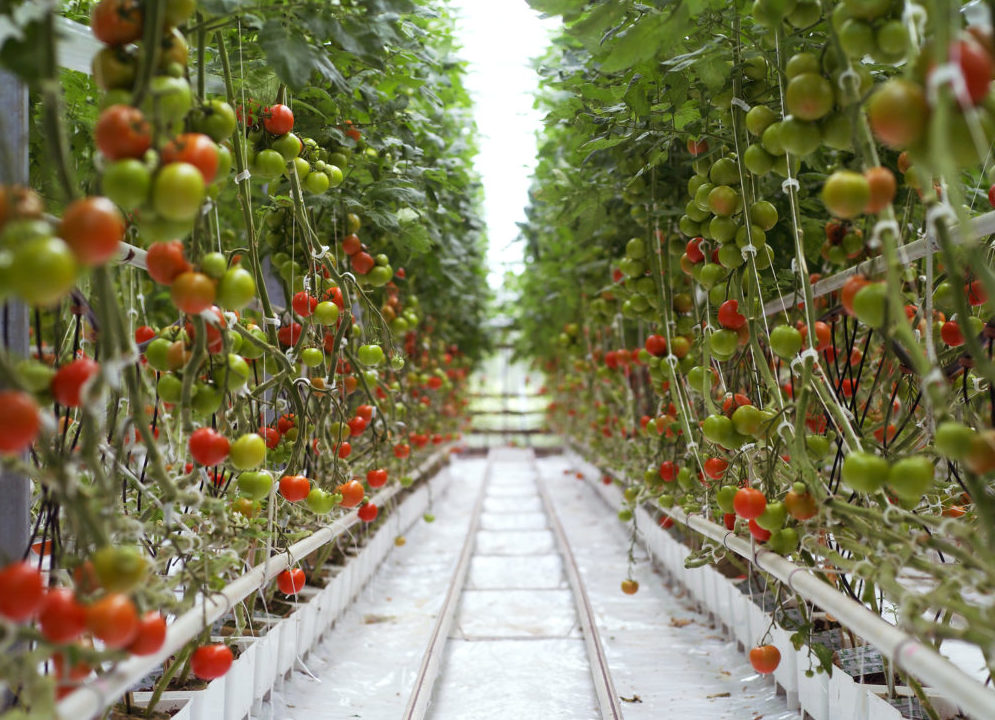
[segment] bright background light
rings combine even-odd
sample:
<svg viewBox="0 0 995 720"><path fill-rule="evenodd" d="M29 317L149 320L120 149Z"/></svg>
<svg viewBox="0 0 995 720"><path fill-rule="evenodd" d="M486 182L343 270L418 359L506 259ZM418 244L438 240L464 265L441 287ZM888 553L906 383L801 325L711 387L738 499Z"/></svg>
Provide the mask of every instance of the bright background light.
<svg viewBox="0 0 995 720"><path fill-rule="evenodd" d="M519 230L516 223L524 221L531 175L535 167L536 133L541 127L541 114L532 107L539 80L531 61L543 54L549 42L551 30L559 24L559 18L542 19L522 0L452 0L457 18L457 37L462 46L459 56L468 63L465 82L474 102L474 117L479 130L479 154L475 164L484 185L484 214L489 242L488 262L490 286L497 292L507 271L520 272L522 267L522 245L517 241Z"/></svg>

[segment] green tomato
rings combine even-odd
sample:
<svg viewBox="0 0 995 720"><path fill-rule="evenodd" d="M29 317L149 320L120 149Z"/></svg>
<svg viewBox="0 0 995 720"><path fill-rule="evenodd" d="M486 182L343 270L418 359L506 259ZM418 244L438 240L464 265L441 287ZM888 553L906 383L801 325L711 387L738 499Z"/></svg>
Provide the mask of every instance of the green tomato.
<svg viewBox="0 0 995 720"><path fill-rule="evenodd" d="M224 272L218 284L216 300L219 306L231 310L238 310L249 304L255 296L256 290L256 283L251 273L240 265L236 265Z"/></svg>
<svg viewBox="0 0 995 720"><path fill-rule="evenodd" d="M735 431L732 420L724 415L718 414L712 414L705 419L702 425L702 430L706 439L713 443L725 446L728 440L734 435Z"/></svg>
<svg viewBox="0 0 995 720"><path fill-rule="evenodd" d="M339 316L339 311L338 307L334 302L328 301L324 301L317 304L313 314L316 320L323 325L327 326L331 326L337 323Z"/></svg>
<svg viewBox="0 0 995 720"><path fill-rule="evenodd" d="M301 362L308 367L313 368L321 365L324 361L324 355L321 349L315 348L305 348L301 354Z"/></svg>
<svg viewBox="0 0 995 720"><path fill-rule="evenodd" d="M287 163L300 155L303 148L303 143L295 134L291 132L274 139L271 144L271 148L279 153Z"/></svg>
<svg viewBox="0 0 995 720"><path fill-rule="evenodd" d="M235 112L231 105L221 100L215 99L207 102L192 114L192 125L194 129L211 137L214 141L219 143L231 137L237 127L237 120Z"/></svg>
<svg viewBox="0 0 995 720"><path fill-rule="evenodd" d="M230 391L238 390L245 386L248 380L250 373L250 369L244 357L231 353L227 357L227 366L220 364L215 367L213 374L213 380L220 387Z"/></svg>
<svg viewBox="0 0 995 720"><path fill-rule="evenodd" d="M760 516L756 518L756 522L760 527L769 531L773 531L783 527L787 517L787 509L782 501L768 502L764 511Z"/></svg>
<svg viewBox="0 0 995 720"><path fill-rule="evenodd" d="M247 339L244 339L240 351L241 355L247 359L257 359L262 356L263 350L254 343ZM253 327L248 330L249 335L262 343L267 343L268 340L264 332L259 327Z"/></svg>
<svg viewBox="0 0 995 720"><path fill-rule="evenodd" d="M263 463L266 453L266 444L263 438L258 433L245 433L230 444L229 460L236 469L243 470L255 469Z"/></svg>
<svg viewBox="0 0 995 720"><path fill-rule="evenodd" d="M92 558L95 573L101 586L109 592L128 593L135 589L146 578L149 563L145 556L138 548L131 546L104 546L96 551Z"/></svg>
<svg viewBox="0 0 995 720"><path fill-rule="evenodd" d="M10 284L17 295L31 306L50 306L68 294L76 282L77 264L73 252L63 240L49 236L39 236L19 245L13 253L8 268Z"/></svg>
<svg viewBox="0 0 995 720"><path fill-rule="evenodd" d="M17 375L26 389L34 393L43 393L48 391L51 385L51 381L56 372L53 368L39 361L31 359L23 359L17 365Z"/></svg>
<svg viewBox="0 0 995 720"><path fill-rule="evenodd" d="M778 554L787 555L796 551L799 545L799 537L796 529L792 527L785 527L771 531L771 536L767 542L767 547Z"/></svg>
<svg viewBox="0 0 995 720"><path fill-rule="evenodd" d="M738 489L735 485L727 485L720 488L716 494L716 502L721 510L725 513L735 513L734 503L734 499Z"/></svg>
<svg viewBox="0 0 995 720"><path fill-rule="evenodd" d="M286 166L286 162L281 154L275 150L265 149L257 153L253 159L251 169L252 174L266 180L270 180L280 176Z"/></svg>
<svg viewBox="0 0 995 720"><path fill-rule="evenodd" d="M887 481L890 488L900 499L911 501L918 501L933 485L935 470L933 463L929 458L919 455L899 459L891 467Z"/></svg>
<svg viewBox="0 0 995 720"><path fill-rule="evenodd" d="M151 174L147 166L139 160L132 158L128 158L109 163L104 169L101 179L101 189L104 195L110 199L124 211L129 212L144 204L148 197L151 184Z"/></svg>
<svg viewBox="0 0 995 720"><path fill-rule="evenodd" d="M181 401L182 397L182 388L183 384L181 379L173 373L169 372L161 373L157 386L158 395L161 400L166 403L175 404Z"/></svg>
<svg viewBox="0 0 995 720"><path fill-rule="evenodd" d="M330 186L330 181L328 176L325 172L315 171L307 175L304 181L305 189L312 194L321 194L327 191Z"/></svg>
<svg viewBox="0 0 995 720"><path fill-rule="evenodd" d="M818 435L810 434L805 436L806 448L808 453L813 459L820 460L826 457L830 451L831 441L829 437L822 435Z"/></svg>
<svg viewBox="0 0 995 720"><path fill-rule="evenodd" d="M158 371L165 371L169 369L169 365L167 355L171 344L170 340L159 337L152 340L146 348L144 353L149 366Z"/></svg>
<svg viewBox="0 0 995 720"><path fill-rule="evenodd" d="M193 95L189 84L186 79L160 75L152 78L149 84L147 95L142 107L144 113L151 118L158 112L167 125L171 125L183 119L192 107Z"/></svg>
<svg viewBox="0 0 995 720"><path fill-rule="evenodd" d="M237 479L237 487L241 495L255 501L259 501L269 496L273 483L273 477L269 472L263 471L252 471L240 473Z"/></svg>
<svg viewBox="0 0 995 720"><path fill-rule="evenodd" d="M329 183L331 188L336 188L340 186L344 179L343 171L341 170L339 165L329 164L324 172L329 177Z"/></svg>
<svg viewBox="0 0 995 720"><path fill-rule="evenodd" d="M739 406L732 414L731 421L737 433L747 436L755 437L760 434L764 415L759 409L751 405Z"/></svg>
<svg viewBox="0 0 995 720"><path fill-rule="evenodd" d="M770 332L769 338L771 350L782 359L789 360L796 356L800 350L802 345L802 339L800 331L796 328L789 325L779 325Z"/></svg>
<svg viewBox="0 0 995 720"><path fill-rule="evenodd" d="M193 398L192 405L194 412L203 417L205 417L215 414L221 407L223 396L223 392L216 386L204 383L199 383L195 385L195 394Z"/></svg>
<svg viewBox="0 0 995 720"><path fill-rule="evenodd" d="M858 320L871 327L877 329L881 328L885 325L888 294L887 287L884 282L870 283L858 290L853 299L853 310Z"/></svg>
<svg viewBox="0 0 995 720"><path fill-rule="evenodd" d="M709 346L712 353L719 361L726 361L732 358L738 347L739 338L737 332L726 329L721 329L712 333L709 338Z"/></svg>
<svg viewBox="0 0 995 720"><path fill-rule="evenodd" d="M390 266L376 265L365 277L366 281L373 287L381 287L387 284L393 276L394 272Z"/></svg>
<svg viewBox="0 0 995 720"><path fill-rule="evenodd" d="M864 451L856 451L849 454L844 461L842 467L842 479L849 487L858 492L869 493L875 492L881 488L889 477L890 466L887 460L872 453Z"/></svg>
<svg viewBox="0 0 995 720"><path fill-rule="evenodd" d="M953 460L963 460L969 455L972 441L977 434L975 430L959 422L953 421L945 421L937 427L934 439L937 452L945 458Z"/></svg>
<svg viewBox="0 0 995 720"><path fill-rule="evenodd" d="M376 367L382 364L385 360L385 356L382 348L378 345L369 344L360 346L357 354L360 363L368 367Z"/></svg>
<svg viewBox="0 0 995 720"><path fill-rule="evenodd" d="M179 223L190 223L196 218L205 197L205 185L201 172L191 164L183 162L175 162L162 167L156 175L153 185L153 205L156 213L163 219Z"/></svg>
<svg viewBox="0 0 995 720"><path fill-rule="evenodd" d="M210 277L216 280L220 279L225 273L227 269L227 261L224 255L219 252L210 252L201 257L199 264L201 271Z"/></svg>

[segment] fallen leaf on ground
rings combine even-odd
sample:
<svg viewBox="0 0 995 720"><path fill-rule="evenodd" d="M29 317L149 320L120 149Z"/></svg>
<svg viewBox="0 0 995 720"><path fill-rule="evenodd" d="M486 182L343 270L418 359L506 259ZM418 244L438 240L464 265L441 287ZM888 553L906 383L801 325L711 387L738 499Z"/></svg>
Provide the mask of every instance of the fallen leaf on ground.
<svg viewBox="0 0 995 720"><path fill-rule="evenodd" d="M720 698L725 697L730 697L730 692L721 692L723 693L718 693L707 695L706 699Z"/></svg>
<svg viewBox="0 0 995 720"><path fill-rule="evenodd" d="M671 618L670 623L672 627L684 627L694 622L692 619L686 618Z"/></svg>

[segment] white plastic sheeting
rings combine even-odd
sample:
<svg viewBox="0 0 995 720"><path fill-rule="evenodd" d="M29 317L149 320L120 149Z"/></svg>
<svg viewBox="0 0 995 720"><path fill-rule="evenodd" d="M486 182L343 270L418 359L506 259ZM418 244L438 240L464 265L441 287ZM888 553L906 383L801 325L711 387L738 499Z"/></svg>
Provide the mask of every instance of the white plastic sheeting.
<svg viewBox="0 0 995 720"><path fill-rule="evenodd" d="M617 692L624 700L624 716L629 720L671 717L747 720L763 716L764 720L797 720L798 712L787 710L784 698L777 696L772 680L756 674L735 643L730 641L685 599L674 595L651 565L638 543L634 549L636 563L633 576L640 584L638 593L629 597L621 592L620 583L625 577L630 525L621 523L585 483L577 479L561 456L538 461L543 479L557 507L557 513L570 542L594 610Z"/></svg>
<svg viewBox="0 0 995 720"><path fill-rule="evenodd" d="M469 524L469 515L483 477L484 460L454 460L450 469L453 479L445 496L437 497L432 511L437 519L431 524L419 520L406 533L406 544L392 552L372 581L307 660L307 668L314 677L298 669L259 716L265 720L338 720L348 718L371 720L392 720L401 716Z"/></svg>
<svg viewBox="0 0 995 720"><path fill-rule="evenodd" d="M430 711L431 720L596 720L600 715L574 604L535 485L536 465L526 462L523 454L500 450L494 460L474 555ZM674 596L637 548L639 592L631 597L620 592L630 542L625 528L584 483L563 474L567 461L557 457L538 462L571 544L593 606L618 694L625 698L624 711L627 719L678 717L783 720L798 718L775 693L772 682L755 674L738 650L683 599ZM407 533L408 545L395 550L363 594L306 662L314 678L297 671L261 717L277 720L389 720L401 716L461 547L484 469L484 461L457 461L452 470L456 479L447 496L435 505L436 523L418 524Z"/></svg>

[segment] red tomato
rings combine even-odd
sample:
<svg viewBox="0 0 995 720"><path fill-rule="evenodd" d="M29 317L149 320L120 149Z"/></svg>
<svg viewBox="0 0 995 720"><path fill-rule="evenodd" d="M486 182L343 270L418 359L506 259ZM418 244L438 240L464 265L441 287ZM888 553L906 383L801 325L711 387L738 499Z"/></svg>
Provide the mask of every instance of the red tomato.
<svg viewBox="0 0 995 720"><path fill-rule="evenodd" d="M721 458L713 457L707 459L704 464L704 471L707 476L712 479L720 479L724 474L728 466L728 462Z"/></svg>
<svg viewBox="0 0 995 720"><path fill-rule="evenodd" d="M338 451L338 457L344 459L348 457L351 453L352 449L351 443L345 441L340 444Z"/></svg>
<svg viewBox="0 0 995 720"><path fill-rule="evenodd" d="M204 427L196 430L191 434L188 443L191 454L195 461L201 465L212 466L220 464L228 455L230 448L230 443L228 439L213 429Z"/></svg>
<svg viewBox="0 0 995 720"><path fill-rule="evenodd" d="M767 503L766 498L762 492L754 488L746 487L739 489L733 499L733 503L736 514L745 519L753 519L760 516L764 512Z"/></svg>
<svg viewBox="0 0 995 720"><path fill-rule="evenodd" d="M288 347L295 345L300 337L302 330L302 326L296 322L291 322L290 324L280 328L278 332L278 339L281 345Z"/></svg>
<svg viewBox="0 0 995 720"><path fill-rule="evenodd" d="M58 404L68 407L79 407L81 403L81 392L83 384L87 382L96 375L100 368L99 364L90 358L81 357L61 367L56 373L51 382L51 390L53 397Z"/></svg>
<svg viewBox="0 0 995 720"><path fill-rule="evenodd" d="M46 593L39 607L38 616L41 633L49 641L56 644L65 644L75 639L86 629L87 619L86 607L77 602L74 592L67 588L53 588Z"/></svg>
<svg viewBox="0 0 995 720"><path fill-rule="evenodd" d="M232 651L224 644L214 644L198 647L194 652L191 658L191 669L195 676L203 680L212 680L225 675L231 667L233 660Z"/></svg>
<svg viewBox="0 0 995 720"><path fill-rule="evenodd" d="M91 29L95 37L104 44L116 47L137 41L141 38L143 25L143 9L139 0L102 0L93 7L91 14Z"/></svg>
<svg viewBox="0 0 995 720"><path fill-rule="evenodd" d="M343 250L347 255L352 256L361 251L362 247L359 237L355 234L351 234L343 237L342 246Z"/></svg>
<svg viewBox="0 0 995 720"><path fill-rule="evenodd" d="M130 598L120 593L109 593L87 608L87 627L94 636L104 642L105 646L111 649L121 649L126 647L136 638L139 628L139 619L136 607Z"/></svg>
<svg viewBox="0 0 995 720"><path fill-rule="evenodd" d="M212 183L216 175L219 161L217 144L207 135L200 133L185 133L175 137L163 148L161 157L163 165L178 162L189 163L199 170L206 184Z"/></svg>
<svg viewBox="0 0 995 720"><path fill-rule="evenodd" d="M77 259L82 265L89 266L101 265L116 256L125 232L125 221L117 207L107 198L96 196L83 198L73 202L66 208L60 226L59 235L69 245Z"/></svg>
<svg viewBox="0 0 995 720"><path fill-rule="evenodd" d="M306 498L310 491L310 482L304 475L295 475L293 476L285 476L280 479L279 486L279 492L288 502L295 502Z"/></svg>
<svg viewBox="0 0 995 720"><path fill-rule="evenodd" d="M699 140L689 139L686 144L688 152L693 156L697 156L706 152L710 148L707 140L703 139Z"/></svg>
<svg viewBox="0 0 995 720"><path fill-rule="evenodd" d="M771 532L763 528L757 523L755 519L750 519L748 522L748 527L751 534L757 542L766 542L771 537Z"/></svg>
<svg viewBox="0 0 995 720"><path fill-rule="evenodd" d="M364 504L358 509L357 513L360 520L366 523L369 523L376 519L378 512L378 508L372 501Z"/></svg>
<svg viewBox="0 0 995 720"><path fill-rule="evenodd" d="M368 425L367 421L361 417L357 416L349 420L348 424L350 429L351 436L356 436L360 435L364 432Z"/></svg>
<svg viewBox="0 0 995 720"><path fill-rule="evenodd" d="M395 457L400 459L407 458L410 454L411 449L409 444L404 443L400 443L394 446L393 450Z"/></svg>
<svg viewBox="0 0 995 720"><path fill-rule="evenodd" d="M661 357L666 353L667 347L666 337L654 334L648 337L645 343L645 350L655 357Z"/></svg>
<svg viewBox="0 0 995 720"><path fill-rule="evenodd" d="M987 302L987 293L981 281L975 280L965 285L964 291L968 298L968 301L971 306L979 306Z"/></svg>
<svg viewBox="0 0 995 720"><path fill-rule="evenodd" d="M295 418L294 414L284 414L277 420L277 429L281 435L285 434L292 428L296 427Z"/></svg>
<svg viewBox="0 0 995 720"><path fill-rule="evenodd" d="M659 475L664 482L671 482L675 480L678 467L671 461L665 461L660 464Z"/></svg>
<svg viewBox="0 0 995 720"><path fill-rule="evenodd" d="M343 499L341 503L342 507L350 508L359 505L365 495L365 490L360 482L353 480L340 485L336 488L336 492L342 495Z"/></svg>
<svg viewBox="0 0 995 720"><path fill-rule="evenodd" d="M780 660L780 652L774 645L763 645L750 650L749 656L751 664L758 673L765 674L772 673L778 667Z"/></svg>
<svg viewBox="0 0 995 720"><path fill-rule="evenodd" d="M135 342L139 344L147 342L156 337L156 331L152 328L148 326L139 326L135 331Z"/></svg>
<svg viewBox="0 0 995 720"><path fill-rule="evenodd" d="M184 257L182 241L159 242L153 243L149 248L146 255L146 262L149 275L158 283L164 285L171 285L178 276L191 270L191 266Z"/></svg>
<svg viewBox="0 0 995 720"><path fill-rule="evenodd" d="M279 590L286 595L296 595L306 585L306 576L304 571L298 567L282 571L276 578Z"/></svg>
<svg viewBox="0 0 995 720"><path fill-rule="evenodd" d="M275 449L279 444L281 437L281 433L276 429L268 427L261 427L259 433L264 439L268 449Z"/></svg>
<svg viewBox="0 0 995 720"><path fill-rule="evenodd" d="M341 288L337 287L331 287L325 291L325 299L330 300L336 304L340 311L344 310L344 301Z"/></svg>
<svg viewBox="0 0 995 720"><path fill-rule="evenodd" d="M157 611L149 611L140 618L136 636L127 649L131 654L141 656L152 655L159 651L165 641L167 628L165 618Z"/></svg>
<svg viewBox="0 0 995 720"><path fill-rule="evenodd" d="M275 104L263 110L263 125L268 132L275 135L285 135L293 130L294 122L294 116L290 108L285 105L279 104Z"/></svg>
<svg viewBox="0 0 995 720"><path fill-rule="evenodd" d="M295 313L302 317L309 317L314 311L318 303L317 298L311 297L307 292L301 291L294 294L292 301L292 307Z"/></svg>
<svg viewBox="0 0 995 720"><path fill-rule="evenodd" d="M362 251L351 256L351 262L352 268L357 274L362 275L368 274L375 264L373 257L367 252Z"/></svg>
<svg viewBox="0 0 995 720"><path fill-rule="evenodd" d="M738 330L747 324L747 318L738 312L738 301L734 299L730 299L721 304L718 311L718 321L724 328L732 330Z"/></svg>
<svg viewBox="0 0 995 720"><path fill-rule="evenodd" d="M0 616L15 622L23 622L34 616L39 609L43 599L44 589L42 575L37 569L27 562L17 562L9 565L0 570Z"/></svg>
<svg viewBox="0 0 995 720"><path fill-rule="evenodd" d="M33 397L25 392L14 390L2 390L0 394L0 453L11 454L17 454L26 450L35 441L40 429L40 420L39 409Z"/></svg>
<svg viewBox="0 0 995 720"><path fill-rule="evenodd" d="M382 468L368 471L367 476L367 482L371 488L379 488L386 484L388 478L388 474L387 470Z"/></svg>
<svg viewBox="0 0 995 720"><path fill-rule="evenodd" d="M115 160L125 158L141 158L151 145L151 129L143 114L139 109L126 105L118 105L109 106L100 115L94 130L95 145L108 160Z"/></svg>
<svg viewBox="0 0 995 720"><path fill-rule="evenodd" d="M362 404L357 407L356 414L357 416L362 418L368 423L372 421L373 410L374 410L373 406Z"/></svg>
<svg viewBox="0 0 995 720"><path fill-rule="evenodd" d="M941 338L949 347L958 347L964 344L965 340L957 322L953 321L948 321L943 324L941 328Z"/></svg>

